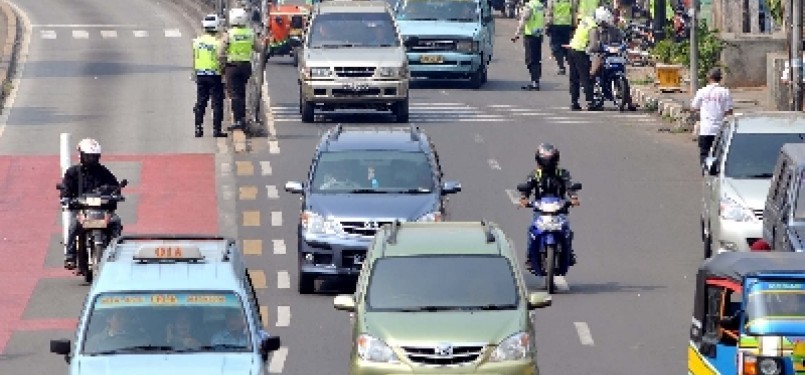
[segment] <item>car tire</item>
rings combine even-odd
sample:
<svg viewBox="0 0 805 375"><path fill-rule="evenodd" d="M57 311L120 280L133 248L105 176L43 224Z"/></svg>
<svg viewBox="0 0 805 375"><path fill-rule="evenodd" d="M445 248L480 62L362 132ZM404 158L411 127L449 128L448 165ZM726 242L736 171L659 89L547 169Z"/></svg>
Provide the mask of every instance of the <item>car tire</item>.
<svg viewBox="0 0 805 375"><path fill-rule="evenodd" d="M314 122L314 106L312 102L306 101L300 98L301 102L301 112L302 122L306 123L310 123Z"/></svg>
<svg viewBox="0 0 805 375"><path fill-rule="evenodd" d="M392 111L395 117L395 121L398 123L407 123L409 120L409 115L410 111L409 106L409 97L401 101L395 103Z"/></svg>
<svg viewBox="0 0 805 375"><path fill-rule="evenodd" d="M470 85L472 89L479 89L483 86L484 80L484 76L486 73L486 69L483 63L478 69L478 70L473 73L470 78Z"/></svg>
<svg viewBox="0 0 805 375"><path fill-rule="evenodd" d="M299 294L311 294L315 292L315 278L311 275L305 274L301 272L299 274L298 286L298 290Z"/></svg>

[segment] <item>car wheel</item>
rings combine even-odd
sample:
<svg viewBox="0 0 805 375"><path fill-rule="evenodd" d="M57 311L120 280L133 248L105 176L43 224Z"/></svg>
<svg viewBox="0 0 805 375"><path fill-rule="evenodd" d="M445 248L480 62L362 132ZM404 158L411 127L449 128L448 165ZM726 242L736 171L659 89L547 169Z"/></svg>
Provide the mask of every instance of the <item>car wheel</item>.
<svg viewBox="0 0 805 375"><path fill-rule="evenodd" d="M299 272L298 289L299 294L311 294L315 292L315 277Z"/></svg>
<svg viewBox="0 0 805 375"><path fill-rule="evenodd" d="M407 98L402 101L395 103L392 111L395 116L395 121L398 123L407 123L409 120L409 99Z"/></svg>
<svg viewBox="0 0 805 375"><path fill-rule="evenodd" d="M302 122L306 123L310 123L314 122L314 106L312 102L301 100L301 106Z"/></svg>
<svg viewBox="0 0 805 375"><path fill-rule="evenodd" d="M472 73L471 77L470 78L470 85L472 89L480 89L483 85L484 80L483 77L485 74L485 65L482 64L478 69L476 72Z"/></svg>

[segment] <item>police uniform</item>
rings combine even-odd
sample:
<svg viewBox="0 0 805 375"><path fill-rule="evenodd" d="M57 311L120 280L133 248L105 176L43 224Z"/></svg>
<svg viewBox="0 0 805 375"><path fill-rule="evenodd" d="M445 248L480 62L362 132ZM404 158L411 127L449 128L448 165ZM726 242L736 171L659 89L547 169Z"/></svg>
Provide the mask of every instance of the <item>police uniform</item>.
<svg viewBox="0 0 805 375"><path fill-rule="evenodd" d="M228 31L225 39L226 65L225 73L228 92L231 99L231 108L233 115L235 124L232 128L241 128L245 125L246 109L246 85L252 73L251 58L255 43L255 37L251 28L247 27L233 27Z"/></svg>
<svg viewBox="0 0 805 375"><path fill-rule="evenodd" d="M530 84L522 88L538 90L541 77L541 66L543 34L545 23L545 9L541 0L530 0L526 5L522 16L520 20L515 38L519 37L521 32L524 36L525 62L530 75Z"/></svg>
<svg viewBox="0 0 805 375"><path fill-rule="evenodd" d="M587 51L591 32L598 26L592 16L586 16L581 19L569 44L568 57L570 69L569 76L569 81L572 109L577 110L581 109L578 102L580 94L579 89L583 87L586 101L588 104L588 109L592 109L593 95L593 88L590 75L591 61Z"/></svg>
<svg viewBox="0 0 805 375"><path fill-rule="evenodd" d="M212 99L214 137L226 136L221 130L223 115L223 86L221 76L221 68L219 58L219 52L221 48L221 41L212 34L207 33L193 40L194 64L194 72L197 89L197 100L194 107L195 121L195 136L200 138L203 134L203 121L208 100Z"/></svg>
<svg viewBox="0 0 805 375"><path fill-rule="evenodd" d="M593 17L595 11L600 5L600 0L578 0L578 3L576 15L576 20L581 21L585 17Z"/></svg>
<svg viewBox="0 0 805 375"><path fill-rule="evenodd" d="M547 29L550 39L550 47L553 55L557 63L560 75L566 74L565 62L567 59L567 52L563 46L569 43L572 34L573 24L573 0L549 0L547 5L546 20Z"/></svg>
<svg viewBox="0 0 805 375"><path fill-rule="evenodd" d="M671 3L675 0L665 0L666 7L665 12L665 18L668 22L672 20L675 13ZM650 17L648 22L653 25L655 18L655 14L656 0L648 0L648 9Z"/></svg>

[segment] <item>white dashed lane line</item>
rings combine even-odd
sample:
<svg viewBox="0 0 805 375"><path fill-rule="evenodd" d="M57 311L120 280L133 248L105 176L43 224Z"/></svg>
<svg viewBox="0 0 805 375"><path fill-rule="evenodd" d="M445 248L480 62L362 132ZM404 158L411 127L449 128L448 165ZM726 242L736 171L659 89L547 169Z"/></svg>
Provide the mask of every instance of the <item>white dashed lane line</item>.
<svg viewBox="0 0 805 375"><path fill-rule="evenodd" d="M278 327L287 327L290 325L291 313L290 306L277 306L277 320L275 325Z"/></svg>
<svg viewBox="0 0 805 375"><path fill-rule="evenodd" d="M283 372L285 360L286 360L288 352L288 347L280 347L279 349L271 354L271 358L269 362L268 372L272 374L278 374Z"/></svg>
<svg viewBox="0 0 805 375"><path fill-rule="evenodd" d="M277 288L280 289L289 289L290 287L290 277L288 272L286 271L278 271L277 276Z"/></svg>
<svg viewBox="0 0 805 375"><path fill-rule="evenodd" d="M493 170L501 170L501 168L498 162L494 159L488 159L488 163L489 167Z"/></svg>
<svg viewBox="0 0 805 375"><path fill-rule="evenodd" d="M286 245L284 240L282 239L274 239L273 241L272 239L273 245L273 253L279 255L286 254Z"/></svg>
<svg viewBox="0 0 805 375"><path fill-rule="evenodd" d="M282 225L282 212L280 211L275 211L271 212L271 225L275 227L283 226Z"/></svg>
<svg viewBox="0 0 805 375"><path fill-rule="evenodd" d="M588 325L584 322L574 322L575 327L580 340L581 344L587 346L594 346L594 342Z"/></svg>
<svg viewBox="0 0 805 375"><path fill-rule="evenodd" d="M260 161L261 174L264 176L270 175L274 172L273 171L270 161Z"/></svg>
<svg viewBox="0 0 805 375"><path fill-rule="evenodd" d="M279 197L279 192L277 186L273 185L266 185L266 194L268 199L278 199Z"/></svg>

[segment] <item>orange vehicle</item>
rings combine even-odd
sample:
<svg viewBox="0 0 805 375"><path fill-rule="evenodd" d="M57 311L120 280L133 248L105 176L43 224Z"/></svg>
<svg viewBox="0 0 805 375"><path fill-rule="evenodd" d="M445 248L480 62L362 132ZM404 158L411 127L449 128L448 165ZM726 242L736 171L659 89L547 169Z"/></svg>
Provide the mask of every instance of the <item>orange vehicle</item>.
<svg viewBox="0 0 805 375"><path fill-rule="evenodd" d="M263 41L264 59L267 60L272 56L289 56L293 57L293 62L296 66L298 61L297 55L297 48L294 48L290 42L291 38L302 39L310 12L310 5L271 4L269 10L270 20L267 36Z"/></svg>

